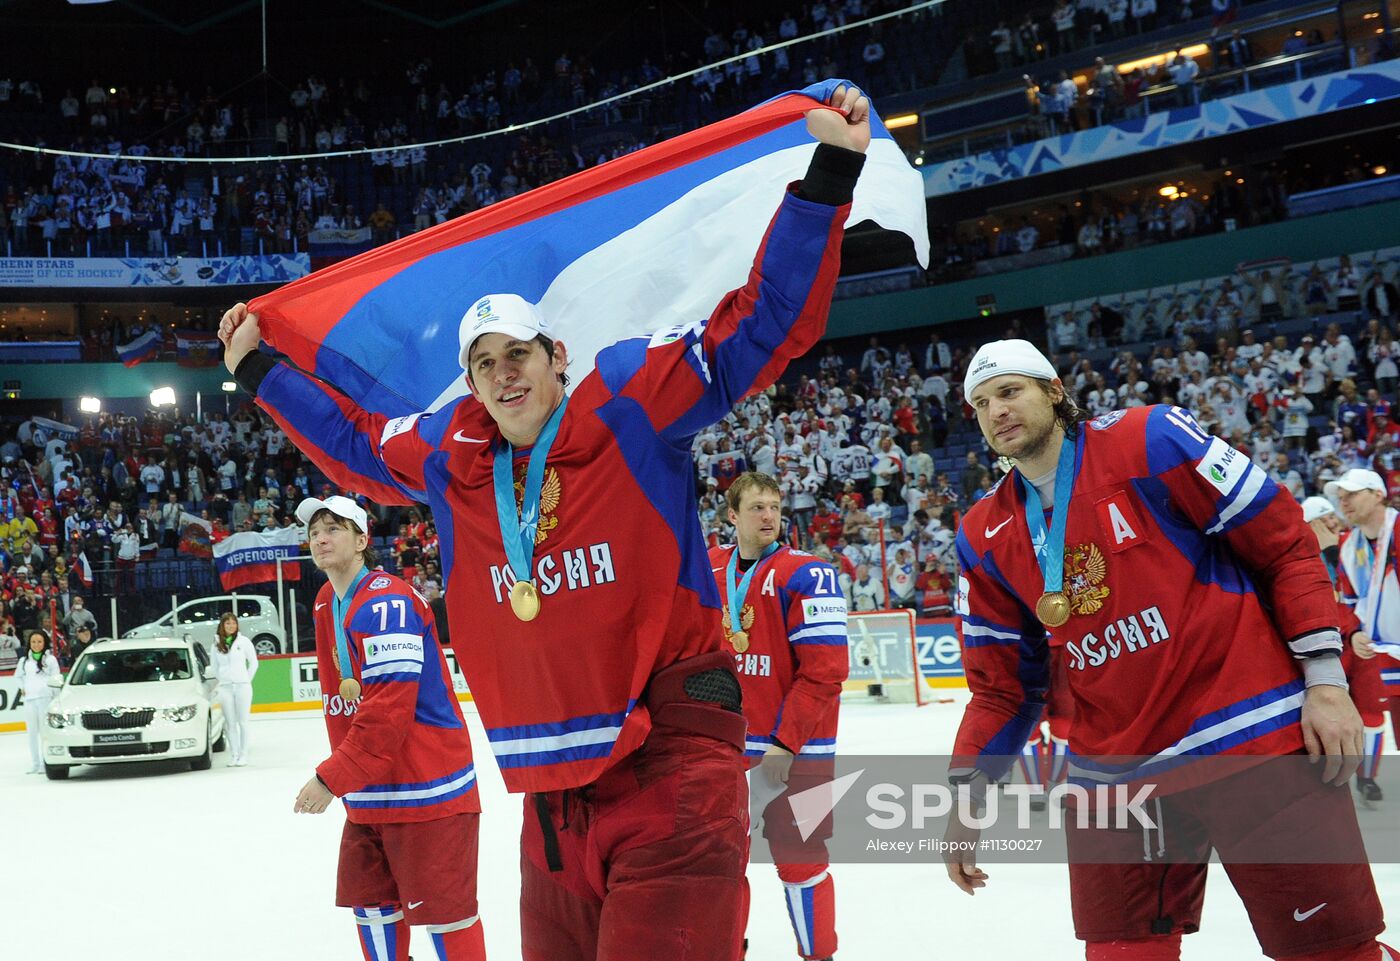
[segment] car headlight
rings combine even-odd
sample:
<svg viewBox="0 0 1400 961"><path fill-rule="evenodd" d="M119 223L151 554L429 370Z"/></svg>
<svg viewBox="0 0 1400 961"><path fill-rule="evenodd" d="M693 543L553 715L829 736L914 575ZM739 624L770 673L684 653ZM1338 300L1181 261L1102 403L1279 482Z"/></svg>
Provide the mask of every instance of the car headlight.
<svg viewBox="0 0 1400 961"><path fill-rule="evenodd" d="M78 724L80 712L50 712L46 714L49 727L56 729L63 729Z"/></svg>
<svg viewBox="0 0 1400 961"><path fill-rule="evenodd" d="M184 706L162 709L161 714L164 719L173 722L182 722L191 720L195 715L198 709L198 704L192 704Z"/></svg>

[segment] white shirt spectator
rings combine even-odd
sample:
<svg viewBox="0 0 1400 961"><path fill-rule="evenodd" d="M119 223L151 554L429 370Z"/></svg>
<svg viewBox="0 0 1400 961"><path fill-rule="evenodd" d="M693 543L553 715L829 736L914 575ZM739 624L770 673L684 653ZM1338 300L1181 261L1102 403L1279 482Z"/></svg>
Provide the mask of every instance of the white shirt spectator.
<svg viewBox="0 0 1400 961"><path fill-rule="evenodd" d="M1334 377L1338 379L1349 377L1354 373L1356 353L1347 334L1340 334L1335 343L1324 342L1322 350L1324 364Z"/></svg>
<svg viewBox="0 0 1400 961"><path fill-rule="evenodd" d="M884 607L884 592L880 580L870 575L865 581L856 580L851 583L851 599L853 609L857 611L872 611Z"/></svg>

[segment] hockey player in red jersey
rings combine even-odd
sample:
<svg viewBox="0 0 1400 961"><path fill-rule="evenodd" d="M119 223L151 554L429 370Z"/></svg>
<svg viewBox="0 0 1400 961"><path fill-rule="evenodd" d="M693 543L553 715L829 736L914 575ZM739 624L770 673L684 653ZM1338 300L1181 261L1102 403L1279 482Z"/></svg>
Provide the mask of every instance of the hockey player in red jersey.
<svg viewBox="0 0 1400 961"><path fill-rule="evenodd" d="M743 690L750 778L763 778L768 784L754 787L754 797L773 797L786 785L794 792L831 780L841 692L849 664L845 600L832 567L816 556L780 544L782 492L773 477L756 471L738 476L727 493L728 517L736 532L736 544L710 550L710 562L723 604L721 626L726 648L732 651ZM836 950L834 886L820 829L804 842L792 828L790 811L763 820L784 891L801 958L829 958ZM776 797L768 810L786 809L785 797Z"/></svg>
<svg viewBox="0 0 1400 961"><path fill-rule="evenodd" d="M1350 641L1342 659L1350 674L1360 675L1366 703L1362 709L1366 754L1357 788L1367 801L1381 801L1381 790L1375 781L1384 734L1384 713L1387 693L1394 734L1400 740L1400 596L1396 562L1396 533L1400 525L1400 513L1387 505L1384 481L1377 472L1354 468L1325 486L1328 496L1336 499L1350 528L1342 536L1337 554L1336 581L1342 601L1354 612L1350 623L1344 625L1343 637Z"/></svg>
<svg viewBox="0 0 1400 961"><path fill-rule="evenodd" d="M1244 456L1202 430L1180 407L1155 406L1112 412L1085 424L1045 355L1024 340L985 344L969 364L964 392L993 451L1014 461L1015 469L965 516L957 540L961 574L957 606L965 667L972 696L956 737L953 779L978 795L1010 766L1043 708L1048 671L1047 630L1063 638L1075 714L1070 747L1070 776L1093 784L1137 782L1179 769L1181 755L1241 757L1242 774L1160 792L1157 830L1147 841L1141 829L1097 831L1068 822L1071 901L1076 932L1090 961L1178 959L1181 935L1199 928L1208 853L1217 848L1267 956L1294 961L1380 961L1382 914L1348 791L1323 791L1294 778L1295 792L1242 801L1246 776L1273 755L1312 754L1328 784L1346 785L1361 753L1361 724L1341 671L1337 601L1296 502ZM1354 863L1255 864L1231 857L1232 843L1285 852L1323 828ZM949 879L969 894L988 883L971 854L948 857ZM1104 756L1143 758L1130 768L1097 759ZM977 836L955 817L949 836Z"/></svg>
<svg viewBox="0 0 1400 961"><path fill-rule="evenodd" d="M353 908L365 961L406 961L410 924L425 926L439 961L484 961L485 952L476 894L479 798L469 736L427 602L402 578L369 568L367 512L348 497L302 500L296 517L307 526L312 560L328 577L314 604L316 648L325 720L333 751L297 795L294 812L320 814L339 796L346 810L338 870L337 905Z"/></svg>
<svg viewBox="0 0 1400 961"><path fill-rule="evenodd" d="M575 961L672 958L733 959L740 951L748 820L742 754L745 727L733 659L720 650L719 603L698 518L689 448L699 430L721 419L744 395L769 385L822 335L839 267L842 231L870 139L869 102L857 89L840 86L824 108L808 112L807 128L819 142L804 180L790 186L766 233L745 286L728 294L707 319L612 345L598 354L595 369L566 396L567 350L538 308L514 294L489 295L468 308L459 330L460 358L473 394L435 412L391 419L362 410L335 388L258 352L259 322L241 303L226 313L220 327L227 367L330 478L383 503L429 502L440 535L452 642L510 792L527 792L522 840L522 948L525 961Z"/></svg>

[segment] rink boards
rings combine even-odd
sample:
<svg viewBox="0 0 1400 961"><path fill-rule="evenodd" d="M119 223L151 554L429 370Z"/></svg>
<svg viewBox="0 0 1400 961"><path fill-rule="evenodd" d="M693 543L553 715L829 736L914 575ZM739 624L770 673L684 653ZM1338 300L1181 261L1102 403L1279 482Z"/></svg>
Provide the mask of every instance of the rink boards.
<svg viewBox="0 0 1400 961"><path fill-rule="evenodd" d="M254 679L254 712L275 712L319 709L322 700L315 655L301 654L260 658L260 669ZM916 625L916 648L924 681L931 688L966 688L960 651L952 619L922 619ZM22 703L18 681L12 673L0 674L0 732L24 730ZM450 649L447 659L459 701L471 701L471 695Z"/></svg>

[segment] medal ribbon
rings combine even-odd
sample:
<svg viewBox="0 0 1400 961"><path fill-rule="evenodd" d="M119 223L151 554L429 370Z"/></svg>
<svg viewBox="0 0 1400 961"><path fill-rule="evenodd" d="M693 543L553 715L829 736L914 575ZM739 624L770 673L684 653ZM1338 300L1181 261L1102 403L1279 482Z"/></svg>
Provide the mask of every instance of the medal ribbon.
<svg viewBox="0 0 1400 961"><path fill-rule="evenodd" d="M344 627L344 614L358 587L369 574L368 568L362 568L342 598L333 592L332 607L335 639L341 678L353 677L353 669L349 654L349 643Z"/></svg>
<svg viewBox="0 0 1400 961"><path fill-rule="evenodd" d="M764 560L780 548L780 543L776 541L767 547L740 580L736 583L737 564L739 557L739 550L737 546L730 558L726 570L728 597L728 610L731 629L731 633L740 633L742 629L742 607L752 578Z"/></svg>
<svg viewBox="0 0 1400 961"><path fill-rule="evenodd" d="M1065 436L1062 442L1055 481L1053 510L1050 529L1046 530L1041 499L1036 487L1017 471L1025 497L1025 515L1030 538L1043 574L1045 593L1063 592L1064 546L1068 509L1078 465L1077 442Z"/></svg>
<svg viewBox="0 0 1400 961"><path fill-rule="evenodd" d="M500 530L507 559L517 580L532 581L534 548L539 517L539 505L548 453L557 434L568 400L566 394L541 431L530 453L522 501L518 512L514 495L514 452L510 443L503 438L494 451L493 470L494 489Z"/></svg>

